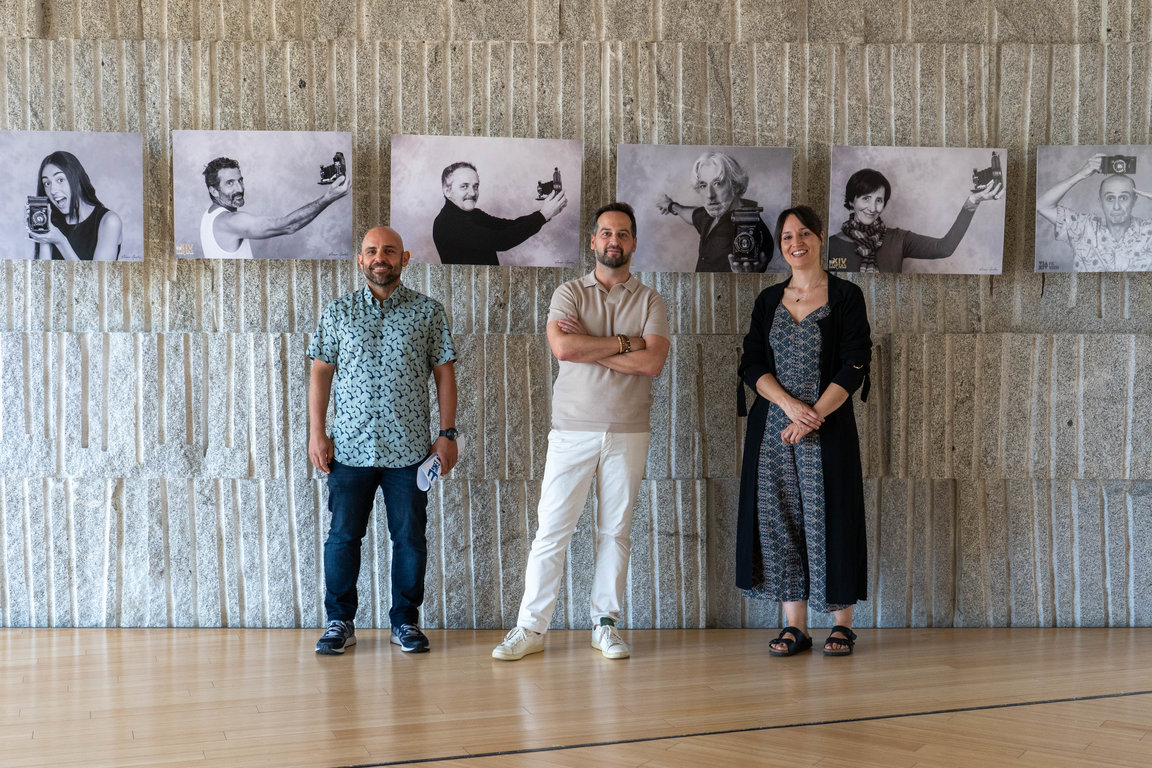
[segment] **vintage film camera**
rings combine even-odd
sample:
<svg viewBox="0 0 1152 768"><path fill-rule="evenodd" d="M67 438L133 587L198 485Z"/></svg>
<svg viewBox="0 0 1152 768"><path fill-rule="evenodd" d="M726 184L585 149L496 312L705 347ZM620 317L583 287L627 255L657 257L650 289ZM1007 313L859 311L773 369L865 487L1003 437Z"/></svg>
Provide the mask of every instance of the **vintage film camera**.
<svg viewBox="0 0 1152 768"><path fill-rule="evenodd" d="M340 177L346 175L346 166L344 156L342 152L336 152L331 165L322 165L321 167L319 184L324 185L333 184Z"/></svg>
<svg viewBox="0 0 1152 768"><path fill-rule="evenodd" d="M981 170L973 169L972 180L973 187L971 191L975 192L992 182L996 182L1003 185L1003 175L1000 160L997 152L992 152L991 164L988 168Z"/></svg>
<svg viewBox="0 0 1152 768"><path fill-rule="evenodd" d="M548 196L563 189L560 172L558 168L554 168L554 172L551 181L538 181L536 185L537 187L537 200L542 201Z"/></svg>
<svg viewBox="0 0 1152 768"><path fill-rule="evenodd" d="M1137 160L1136 156L1115 155L1107 155L1102 158L1100 171L1103 173L1110 174L1135 174L1137 167Z"/></svg>
<svg viewBox="0 0 1152 768"><path fill-rule="evenodd" d="M746 262L759 260L761 252L765 249L762 234L760 214L764 209L760 207L739 207L733 210L732 217L736 229L732 244L732 253L735 259Z"/></svg>
<svg viewBox="0 0 1152 768"><path fill-rule="evenodd" d="M27 225L30 231L34 233L45 233L49 231L50 220L49 199L45 196L28 196L27 201Z"/></svg>

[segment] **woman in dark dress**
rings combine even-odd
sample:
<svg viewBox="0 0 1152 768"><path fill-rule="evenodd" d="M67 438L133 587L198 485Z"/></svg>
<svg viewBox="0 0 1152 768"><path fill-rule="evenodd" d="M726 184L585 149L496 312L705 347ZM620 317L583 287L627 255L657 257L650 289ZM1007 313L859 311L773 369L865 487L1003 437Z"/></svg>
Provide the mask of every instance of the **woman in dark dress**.
<svg viewBox="0 0 1152 768"><path fill-rule="evenodd" d="M74 154L64 151L56 151L47 156L41 163L37 184L37 195L48 198L50 209L50 224L47 232L29 232L29 238L36 242L34 257L39 259L112 261L119 256L122 238L122 222L119 216L101 203L83 166Z"/></svg>
<svg viewBox="0 0 1152 768"><path fill-rule="evenodd" d="M902 272L905 259L943 259L952 255L962 241L980 203L1003 195L1003 184L992 182L968 194L949 231L943 238L937 238L886 225L880 215L891 198L891 185L883 173L866 167L854 173L846 184L844 206L851 214L829 241L829 269L853 272Z"/></svg>
<svg viewBox="0 0 1152 768"><path fill-rule="evenodd" d="M787 625L770 645L771 656L790 656L813 647L807 628L808 609L834 613L834 626L824 645L825 656L850 655L856 636L851 628L854 603L866 598L867 560L861 461L850 393L862 386L861 399L867 397L871 342L865 305L860 288L821 269L822 221L810 207L800 206L781 213L775 236L792 271L790 279L765 289L756 300L740 363L740 380L758 394L748 416L742 471L737 537L736 584L750 597L782 602Z"/></svg>

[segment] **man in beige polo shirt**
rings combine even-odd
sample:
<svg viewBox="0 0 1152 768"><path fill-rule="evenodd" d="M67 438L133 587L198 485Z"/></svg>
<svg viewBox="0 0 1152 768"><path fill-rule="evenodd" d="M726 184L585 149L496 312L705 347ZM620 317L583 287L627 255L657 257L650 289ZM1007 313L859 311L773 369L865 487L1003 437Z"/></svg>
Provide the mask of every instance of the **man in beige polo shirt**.
<svg viewBox="0 0 1152 768"><path fill-rule="evenodd" d="M524 591L517 624L491 654L497 659L516 660L544 649L544 634L550 624L564 570L566 552L594 479L597 484L595 567L591 592L592 645L608 658L626 658L631 651L616 631L629 563L632 510L643 477L650 436L651 379L660 374L671 346L663 297L630 274L631 257L636 248L636 222L631 206L615 201L597 211L591 245L597 261L593 273L561 285L552 296L547 325L547 338L560 367L553 389L552 425L538 511L538 530L528 557Z"/></svg>

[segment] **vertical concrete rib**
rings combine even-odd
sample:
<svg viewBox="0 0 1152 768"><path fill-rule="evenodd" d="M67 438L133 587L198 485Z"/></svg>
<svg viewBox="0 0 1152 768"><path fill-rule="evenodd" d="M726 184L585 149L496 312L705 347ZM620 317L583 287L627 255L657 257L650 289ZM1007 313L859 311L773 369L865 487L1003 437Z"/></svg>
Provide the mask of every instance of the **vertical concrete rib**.
<svg viewBox="0 0 1152 768"><path fill-rule="evenodd" d="M45 338L56 341L54 360L51 366L46 366L46 372L54 368L54 406L50 411L46 402L45 413L47 420L51 411L52 421L49 430L54 441L55 471L57 476L65 474L66 451L68 442L67 429L68 424L67 399L69 379L65 362L66 358L66 343L67 337L63 334L53 334Z"/></svg>
<svg viewBox="0 0 1152 768"><path fill-rule="evenodd" d="M1137 533L1137 522L1138 513L1135 495L1132 490L1126 488L1124 494L1125 539L1127 560L1126 565L1128 574L1126 608L1130 623L1142 627L1143 622L1138 610L1138 592L1140 605L1146 604L1138 576L1143 560L1140 556L1143 552ZM1146 530L1140 533L1146 536Z"/></svg>
<svg viewBox="0 0 1152 768"><path fill-rule="evenodd" d="M1117 600L1113 590L1123 588L1123 583L1117 585L1115 577L1114 567L1119 567L1122 563L1114 562L1111 544L1115 535L1111 525L1111 500L1102 483L1098 486L1102 535L1102 543L1103 555L1101 564L1104 603L1102 607L1103 626L1125 625L1128 617L1124 617L1119 621L1114 621L1113 612L1113 607L1117 601L1125 607L1123 599Z"/></svg>
<svg viewBox="0 0 1152 768"><path fill-rule="evenodd" d="M12 590L9 583L10 576L9 565L10 554L9 547L12 534L9 502L10 480L0 475L0 627L13 627L12 608Z"/></svg>
<svg viewBox="0 0 1152 768"><path fill-rule="evenodd" d="M1081 581L1082 572L1080 555L1081 551L1080 532L1080 484L1073 480L1070 484L1071 490L1069 503L1071 540L1070 547L1071 560L1070 567L1071 571L1070 578L1072 588L1071 603L1073 626L1079 627L1083 626L1082 620Z"/></svg>
<svg viewBox="0 0 1152 768"><path fill-rule="evenodd" d="M1084 337L1080 336L1076 340L1076 358L1077 374L1075 380L1075 439L1076 477L1083 477L1085 469L1085 453L1086 449L1084 408L1085 404L1085 392L1083 379L1085 371L1085 352Z"/></svg>
<svg viewBox="0 0 1152 768"><path fill-rule="evenodd" d="M235 626L245 627L253 625L248 621L249 614L247 597L248 587L248 581L246 577L245 564L247 560L244 529L240 499L239 480L234 478L229 480L230 513L232 522L232 531L235 538L235 565L237 614Z"/></svg>
<svg viewBox="0 0 1152 768"><path fill-rule="evenodd" d="M31 487L32 481L28 478L23 478L21 492L21 505L23 538L24 586L27 597L27 616L29 626L43 626L47 617L39 615L34 582L33 529L31 495ZM48 481L42 480L42 485ZM47 570L44 577L48 577Z"/></svg>

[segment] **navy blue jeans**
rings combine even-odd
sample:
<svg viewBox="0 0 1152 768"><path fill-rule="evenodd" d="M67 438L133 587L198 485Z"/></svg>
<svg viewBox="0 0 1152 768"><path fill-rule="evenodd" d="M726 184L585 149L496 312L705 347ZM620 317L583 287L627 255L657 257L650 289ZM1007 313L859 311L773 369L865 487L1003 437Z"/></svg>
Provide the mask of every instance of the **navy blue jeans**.
<svg viewBox="0 0 1152 768"><path fill-rule="evenodd" d="M331 526L324 546L325 604L328 620L354 620L358 607L357 584L361 563L361 550L377 488L383 493L389 533L392 544L390 624L394 627L404 624L418 624L420 607L423 601L427 554L426 536L427 494L418 489L416 480L419 463L404 468L356 467L341 464L332 460L328 480Z"/></svg>

